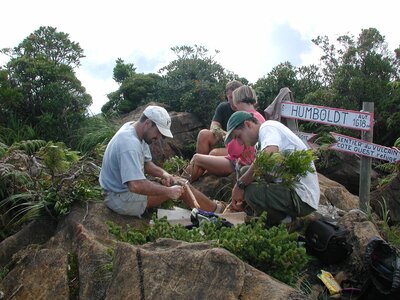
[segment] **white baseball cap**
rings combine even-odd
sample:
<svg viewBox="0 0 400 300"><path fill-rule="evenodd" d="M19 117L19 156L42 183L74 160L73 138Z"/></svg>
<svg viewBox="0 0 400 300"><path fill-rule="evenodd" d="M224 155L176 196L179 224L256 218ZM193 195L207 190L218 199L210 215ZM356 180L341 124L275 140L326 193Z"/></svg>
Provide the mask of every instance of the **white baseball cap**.
<svg viewBox="0 0 400 300"><path fill-rule="evenodd" d="M173 136L170 130L171 123L171 119L168 113L163 107L150 105L151 106L146 107L143 113L146 117L155 123L158 129L162 135L172 138Z"/></svg>

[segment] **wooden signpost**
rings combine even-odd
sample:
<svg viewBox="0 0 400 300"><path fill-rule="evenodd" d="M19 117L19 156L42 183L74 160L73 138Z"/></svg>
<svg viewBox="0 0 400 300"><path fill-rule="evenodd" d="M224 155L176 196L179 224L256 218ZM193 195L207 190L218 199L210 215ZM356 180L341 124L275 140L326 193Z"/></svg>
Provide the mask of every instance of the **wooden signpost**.
<svg viewBox="0 0 400 300"><path fill-rule="evenodd" d="M378 159L388 161L391 163L395 163L400 161L400 151L396 150L397 149L387 147L372 143L367 142L363 140L331 132L331 135L336 139L336 143L328 147L331 149L344 152L360 155Z"/></svg>
<svg viewBox="0 0 400 300"><path fill-rule="evenodd" d="M359 196L360 202L360 207L363 211L367 211L367 206L369 202L371 165L371 158L386 160L392 163L400 162L400 151L395 149L378 145L372 143L374 118L373 119L374 103L368 102L363 102L363 111L355 111L312 105L283 101L281 104L281 117L315 122L324 124L349 128L361 131L361 139L358 139L335 133L330 134L335 138L336 143L330 146L330 149L361 155ZM304 142L307 145L312 146L309 141L316 135L302 132L295 132Z"/></svg>

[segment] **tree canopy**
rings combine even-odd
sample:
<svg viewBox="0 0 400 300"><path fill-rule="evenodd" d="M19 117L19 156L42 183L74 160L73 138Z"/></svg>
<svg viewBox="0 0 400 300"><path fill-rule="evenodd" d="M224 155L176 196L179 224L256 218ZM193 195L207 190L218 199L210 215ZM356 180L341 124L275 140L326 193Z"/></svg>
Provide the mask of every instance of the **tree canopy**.
<svg viewBox="0 0 400 300"><path fill-rule="evenodd" d="M68 34L57 32L56 28L50 27L41 27L26 38L14 49L3 49L2 53L7 53L11 58L3 72L1 89L0 96L1 105L0 112L3 117L2 121L7 122L13 115L25 121L33 127L40 138L52 140L66 141L70 136L80 125L87 113L87 107L92 103L92 99L75 75L74 68L80 66L80 60L83 56L83 51L78 44L69 40ZM12 96L1 96L4 93Z"/></svg>

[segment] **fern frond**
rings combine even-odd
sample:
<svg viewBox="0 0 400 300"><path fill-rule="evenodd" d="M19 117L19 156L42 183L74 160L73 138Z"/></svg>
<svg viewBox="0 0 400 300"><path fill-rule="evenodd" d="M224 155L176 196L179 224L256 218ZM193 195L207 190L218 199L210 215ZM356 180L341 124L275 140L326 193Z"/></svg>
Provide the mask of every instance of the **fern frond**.
<svg viewBox="0 0 400 300"><path fill-rule="evenodd" d="M23 140L25 141L20 141L12 144L11 148L10 146L10 151L16 149L25 151L28 155L31 155L38 151L41 147L45 146L47 142L43 140Z"/></svg>

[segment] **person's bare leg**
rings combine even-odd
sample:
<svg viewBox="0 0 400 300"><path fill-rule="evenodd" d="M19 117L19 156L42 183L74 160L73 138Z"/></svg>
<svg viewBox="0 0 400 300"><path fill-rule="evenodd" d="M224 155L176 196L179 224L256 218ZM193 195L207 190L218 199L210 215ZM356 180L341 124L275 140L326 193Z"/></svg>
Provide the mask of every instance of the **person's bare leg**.
<svg viewBox="0 0 400 300"><path fill-rule="evenodd" d="M156 207L160 205L166 201L170 199L169 198L165 196L148 196L147 201L147 208L151 208Z"/></svg>
<svg viewBox="0 0 400 300"><path fill-rule="evenodd" d="M227 148L215 148L210 151L209 155L218 156L227 156L228 154Z"/></svg>
<svg viewBox="0 0 400 300"><path fill-rule="evenodd" d="M202 210L208 211L210 212L214 212L217 207L217 204L201 192L192 186L188 183L186 188L190 188L191 191L197 202ZM195 204L191 198L189 193L188 192L185 187L185 192L182 194L181 199L191 208L195 208Z"/></svg>
<svg viewBox="0 0 400 300"><path fill-rule="evenodd" d="M203 154L209 154L209 153L217 142L218 141L216 136L215 136L213 132L207 129L202 129L199 133L197 138L196 149L196 153Z"/></svg>
<svg viewBox="0 0 400 300"><path fill-rule="evenodd" d="M234 171L230 161L226 158L222 156L203 155L199 154L195 154L192 160L193 163L191 169L192 169L191 178L191 182L196 181L206 171L211 174L219 176L226 176L230 174Z"/></svg>

